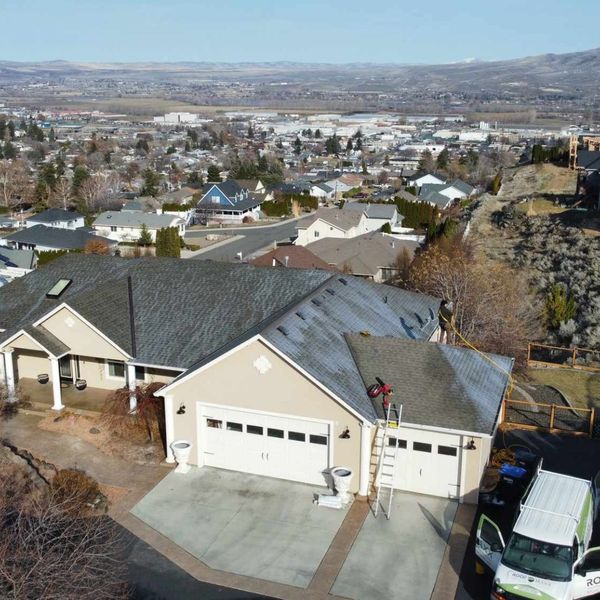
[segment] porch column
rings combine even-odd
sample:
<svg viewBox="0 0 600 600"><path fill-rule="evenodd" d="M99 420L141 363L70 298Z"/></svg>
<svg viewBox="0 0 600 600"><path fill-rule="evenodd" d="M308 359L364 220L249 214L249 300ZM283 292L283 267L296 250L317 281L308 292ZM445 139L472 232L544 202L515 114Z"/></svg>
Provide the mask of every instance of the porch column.
<svg viewBox="0 0 600 600"><path fill-rule="evenodd" d="M361 424L360 454L359 490L358 491L359 496L367 497L369 492L370 471L371 453L372 455L371 442L371 433L372 429L371 424L363 422Z"/></svg>
<svg viewBox="0 0 600 600"><path fill-rule="evenodd" d="M14 371L13 358L14 348L6 348L1 352L3 353L4 367L5 381L8 394L8 400L12 402L16 401Z"/></svg>
<svg viewBox="0 0 600 600"><path fill-rule="evenodd" d="M174 429L173 400L172 396L165 396L164 399L165 424L166 442L166 463L174 463L175 461L171 445L174 440Z"/></svg>
<svg viewBox="0 0 600 600"><path fill-rule="evenodd" d="M135 365L127 364L127 380L129 392L129 402L130 412L134 412L137 408L136 386Z"/></svg>
<svg viewBox="0 0 600 600"><path fill-rule="evenodd" d="M60 377L59 360L54 357L50 357L51 369L51 374L53 393L53 403L52 410L61 410L65 407L62 403L61 392L61 384Z"/></svg>

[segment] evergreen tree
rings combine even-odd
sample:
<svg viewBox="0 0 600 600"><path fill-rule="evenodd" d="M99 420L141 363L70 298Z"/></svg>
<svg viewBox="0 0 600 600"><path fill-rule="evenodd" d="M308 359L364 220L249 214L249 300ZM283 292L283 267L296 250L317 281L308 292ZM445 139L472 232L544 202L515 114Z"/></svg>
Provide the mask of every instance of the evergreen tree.
<svg viewBox="0 0 600 600"><path fill-rule="evenodd" d="M443 170L447 169L449 160L449 153L446 147L439 154L437 158L436 164L438 169Z"/></svg>
<svg viewBox="0 0 600 600"><path fill-rule="evenodd" d="M321 139L322 135L320 129L316 129L316 130L314 134L315 139Z"/></svg>
<svg viewBox="0 0 600 600"><path fill-rule="evenodd" d="M383 165L384 167L388 167L390 163L389 157L390 156L386 154L384 158Z"/></svg>
<svg viewBox="0 0 600 600"><path fill-rule="evenodd" d="M11 120L10 119L7 126L8 132L10 139L15 139L15 125L13 121Z"/></svg>
<svg viewBox="0 0 600 600"><path fill-rule="evenodd" d="M144 182L142 187L140 191L141 195L145 196L149 196L156 197L159 193L159 188L161 180L161 175L152 170L148 168L143 173Z"/></svg>
<svg viewBox="0 0 600 600"><path fill-rule="evenodd" d="M362 138L357 138L355 143L354 146L355 150L360 151L362 150L363 146Z"/></svg>
<svg viewBox="0 0 600 600"><path fill-rule="evenodd" d="M491 184L491 192L493 195L497 195L500 189L501 185L502 177L500 172L498 173L497 173L493 180Z"/></svg>
<svg viewBox="0 0 600 600"><path fill-rule="evenodd" d="M331 138L327 138L325 145L326 152L329 154L339 155L341 151L341 146L338 138L335 132Z"/></svg>
<svg viewBox="0 0 600 600"><path fill-rule="evenodd" d="M49 134L49 138L48 138L50 143L54 143L56 141L56 137L54 128L52 127L50 130Z"/></svg>
<svg viewBox="0 0 600 600"><path fill-rule="evenodd" d="M564 323L575 317L576 309L575 298L567 292L566 288L560 283L556 283L551 286L547 295L544 310L544 317L548 327L555 330L559 328L561 323Z"/></svg>
<svg viewBox="0 0 600 600"><path fill-rule="evenodd" d="M90 175L87 170L83 165L79 165L75 167L73 172L72 183L72 191L74 196L77 196L80 188L84 181L90 177Z"/></svg>
<svg viewBox="0 0 600 600"><path fill-rule="evenodd" d="M222 180L221 179L220 170L218 166L213 164L208 167L207 174L207 181L212 183L215 182L221 182Z"/></svg>
<svg viewBox="0 0 600 600"><path fill-rule="evenodd" d="M249 124L247 133L247 137L250 139L253 139L254 137L254 131L251 124Z"/></svg>
<svg viewBox="0 0 600 600"><path fill-rule="evenodd" d="M361 167L363 176L364 175L368 175L369 173L367 167L366 160L363 158L361 162Z"/></svg>
<svg viewBox="0 0 600 600"><path fill-rule="evenodd" d="M346 150L348 153L353 151L353 144L351 139L349 138L346 145Z"/></svg>
<svg viewBox="0 0 600 600"><path fill-rule="evenodd" d="M432 155L429 149L427 149L422 152L421 157L418 163L417 171L420 173L424 173L431 172L433 169L434 163Z"/></svg>
<svg viewBox="0 0 600 600"><path fill-rule="evenodd" d="M299 156L302 150L302 143L298 136L297 136L294 142L294 153Z"/></svg>
<svg viewBox="0 0 600 600"><path fill-rule="evenodd" d="M152 242L152 237L150 233L146 224L142 223L140 230L140 235L137 244L140 246L149 246Z"/></svg>
<svg viewBox="0 0 600 600"><path fill-rule="evenodd" d="M9 141L5 142L3 151L4 157L6 160L16 159L18 155L18 151L16 147Z"/></svg>

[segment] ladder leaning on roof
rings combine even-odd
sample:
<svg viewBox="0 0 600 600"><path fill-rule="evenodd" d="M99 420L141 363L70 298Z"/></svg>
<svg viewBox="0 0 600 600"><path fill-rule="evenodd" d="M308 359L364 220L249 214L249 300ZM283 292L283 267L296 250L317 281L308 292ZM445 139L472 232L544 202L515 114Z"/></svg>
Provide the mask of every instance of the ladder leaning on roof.
<svg viewBox="0 0 600 600"><path fill-rule="evenodd" d="M376 500L374 508L374 516L377 516L380 504L382 501L382 490L388 490L388 501L387 510L383 510L387 519L390 519L393 495L395 476L395 469L398 456L398 443L389 444L390 435L390 430L396 430L400 427L402 411L402 404L399 409L388 399L387 404L384 425L377 430L376 443L380 443L381 445L376 474L376 483L377 491ZM392 413L396 415L392 419Z"/></svg>

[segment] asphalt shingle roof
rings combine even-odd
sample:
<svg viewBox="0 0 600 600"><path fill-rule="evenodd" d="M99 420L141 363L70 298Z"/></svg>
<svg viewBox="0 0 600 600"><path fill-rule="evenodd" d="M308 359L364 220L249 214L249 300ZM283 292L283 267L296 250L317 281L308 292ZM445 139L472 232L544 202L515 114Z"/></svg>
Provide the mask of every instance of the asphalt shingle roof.
<svg viewBox="0 0 600 600"><path fill-rule="evenodd" d="M70 349L50 332L42 326L35 327L32 325L24 328L24 331L30 335L34 339L41 344L41 346L51 353L55 356L60 356L70 351L68 350Z"/></svg>
<svg viewBox="0 0 600 600"><path fill-rule="evenodd" d="M363 394L367 398L366 389L379 377L394 388L394 403L402 406L402 418L404 423L455 429L469 432L489 434L493 432L508 381L508 372L512 371L512 359L496 355L487 355L489 360L473 350L437 343L424 343L400 338L347 335L346 338L363 381ZM381 397L371 402L380 419L384 416Z"/></svg>
<svg viewBox="0 0 600 600"><path fill-rule="evenodd" d="M356 211L346 211L335 208L319 208L310 218L303 220L297 229L306 229L319 219L341 230L346 231L359 225L362 217L362 212Z"/></svg>
<svg viewBox="0 0 600 600"><path fill-rule="evenodd" d="M19 250L0 246L0 263L1 263L8 267L13 267L25 269L32 269L35 262L35 254L33 250Z"/></svg>
<svg viewBox="0 0 600 600"><path fill-rule="evenodd" d="M6 339L64 302L78 312L129 354L133 352L129 314L127 277L131 275L137 361L148 364L187 368L247 333L317 288L332 275L321 270L267 269L245 265L161 258L127 259L103 256L73 254L55 260L41 268L0 288L0 327L8 330L0 336L0 340ZM47 299L45 293L61 278L72 279L72 283L58 299Z"/></svg>
<svg viewBox="0 0 600 600"><path fill-rule="evenodd" d="M57 208L50 208L32 216L27 219L29 222L44 223L50 223L60 221L72 221L85 218L82 214Z"/></svg>
<svg viewBox="0 0 600 600"><path fill-rule="evenodd" d="M95 219L94 226L101 226L105 227L109 226L128 227L139 228L144 224L150 229L157 229L175 226L183 223L183 220L173 215L128 211L109 211L102 213Z"/></svg>
<svg viewBox="0 0 600 600"><path fill-rule="evenodd" d="M87 243L93 240L101 240L105 242L110 246L114 246L118 243L106 238L94 235L81 228L73 230L63 228L49 227L40 224L20 230L5 237L2 239L7 241L51 248L71 250L76 249L83 249Z"/></svg>
<svg viewBox="0 0 600 600"><path fill-rule="evenodd" d="M373 405L365 392L365 388L344 336L348 333L367 331L372 335L389 335L413 339L428 340L438 326L437 315L439 300L429 296L413 293L390 286L372 283L358 278L340 275L329 280L323 286L265 329L261 334L273 345L368 420L374 422L378 417Z"/></svg>

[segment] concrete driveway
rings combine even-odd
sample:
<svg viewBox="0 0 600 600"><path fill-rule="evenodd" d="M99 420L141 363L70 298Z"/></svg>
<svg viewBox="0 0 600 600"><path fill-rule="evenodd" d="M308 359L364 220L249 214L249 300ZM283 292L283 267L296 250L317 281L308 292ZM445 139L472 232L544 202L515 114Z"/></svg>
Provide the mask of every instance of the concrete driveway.
<svg viewBox="0 0 600 600"><path fill-rule="evenodd" d="M395 491L390 521L380 511L377 518L369 514L331 590L333 594L359 600L388 600L392 598L409 598L413 600L429 600L433 591L457 508L456 502L439 498Z"/></svg>
<svg viewBox="0 0 600 600"><path fill-rule="evenodd" d="M313 493L323 493L323 488L240 473L205 467L201 469L193 469L186 475L171 472L131 510L134 515L212 568L299 587L307 587L344 519L346 512L319 508L312 504Z"/></svg>

